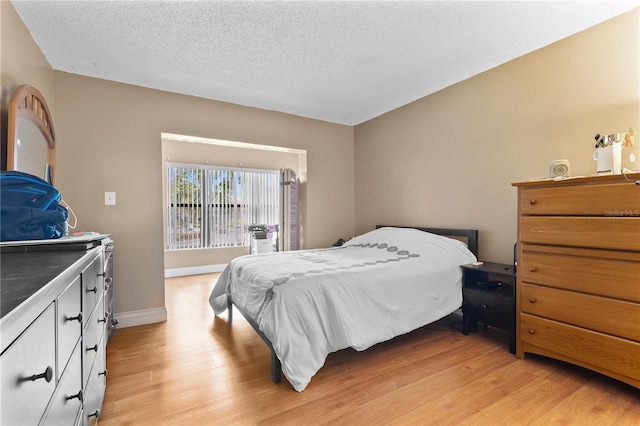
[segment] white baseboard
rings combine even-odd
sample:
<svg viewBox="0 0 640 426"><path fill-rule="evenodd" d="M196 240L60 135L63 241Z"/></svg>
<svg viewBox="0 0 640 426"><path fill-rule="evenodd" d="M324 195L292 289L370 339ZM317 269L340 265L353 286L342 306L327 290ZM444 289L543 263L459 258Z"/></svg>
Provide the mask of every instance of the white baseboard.
<svg viewBox="0 0 640 426"><path fill-rule="evenodd" d="M179 268L165 269L165 278L168 278L181 276L196 275L209 273L222 272L227 265L228 264L218 264L216 265L209 265L190 267Z"/></svg>
<svg viewBox="0 0 640 426"><path fill-rule="evenodd" d="M167 311L165 307L160 308L150 309L143 310L117 313L114 314L114 318L119 322L116 328L124 328L154 323L165 322L167 319Z"/></svg>

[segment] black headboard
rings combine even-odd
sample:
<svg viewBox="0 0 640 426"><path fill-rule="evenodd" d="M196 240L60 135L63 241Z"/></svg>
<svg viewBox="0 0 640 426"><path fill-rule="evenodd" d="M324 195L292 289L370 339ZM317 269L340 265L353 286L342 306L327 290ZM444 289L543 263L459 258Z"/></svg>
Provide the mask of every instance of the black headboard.
<svg viewBox="0 0 640 426"><path fill-rule="evenodd" d="M435 228L425 227L402 226L386 225L376 225L376 229L384 227L409 228L415 229L439 235L450 237L462 237L457 239L462 239L467 245L470 251L478 258L478 230L462 229Z"/></svg>

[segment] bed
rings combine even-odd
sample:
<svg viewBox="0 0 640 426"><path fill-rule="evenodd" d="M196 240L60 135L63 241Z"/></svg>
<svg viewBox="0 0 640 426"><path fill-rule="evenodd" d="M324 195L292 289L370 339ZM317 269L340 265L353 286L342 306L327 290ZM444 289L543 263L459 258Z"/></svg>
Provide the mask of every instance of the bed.
<svg viewBox="0 0 640 426"><path fill-rule="evenodd" d="M329 353L350 347L360 351L443 318L462 306L461 274L460 265L477 261L477 231L434 228L394 227L378 225L375 230L353 238L340 247L252 255L236 258L227 265L210 294L209 302L216 316L227 310L231 327L233 306L237 308L271 349L271 377L274 382L281 382L281 371L297 392L304 390L315 374L323 365Z"/></svg>

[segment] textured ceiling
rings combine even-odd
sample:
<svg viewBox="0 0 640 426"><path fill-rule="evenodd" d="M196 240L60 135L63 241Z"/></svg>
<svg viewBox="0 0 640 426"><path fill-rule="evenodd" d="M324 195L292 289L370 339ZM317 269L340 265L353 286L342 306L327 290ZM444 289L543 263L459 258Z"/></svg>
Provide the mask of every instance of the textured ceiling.
<svg viewBox="0 0 640 426"><path fill-rule="evenodd" d="M147 87L350 125L358 124L637 7L640 1L480 1L302 2L230 1L14 1L13 4L52 67L57 70Z"/></svg>

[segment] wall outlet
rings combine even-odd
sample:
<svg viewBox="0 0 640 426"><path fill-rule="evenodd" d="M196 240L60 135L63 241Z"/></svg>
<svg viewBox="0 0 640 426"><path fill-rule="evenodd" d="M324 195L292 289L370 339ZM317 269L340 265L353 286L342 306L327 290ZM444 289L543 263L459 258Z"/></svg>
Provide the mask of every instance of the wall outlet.
<svg viewBox="0 0 640 426"><path fill-rule="evenodd" d="M105 200L104 204L107 205L116 205L116 193L114 192L105 192Z"/></svg>

